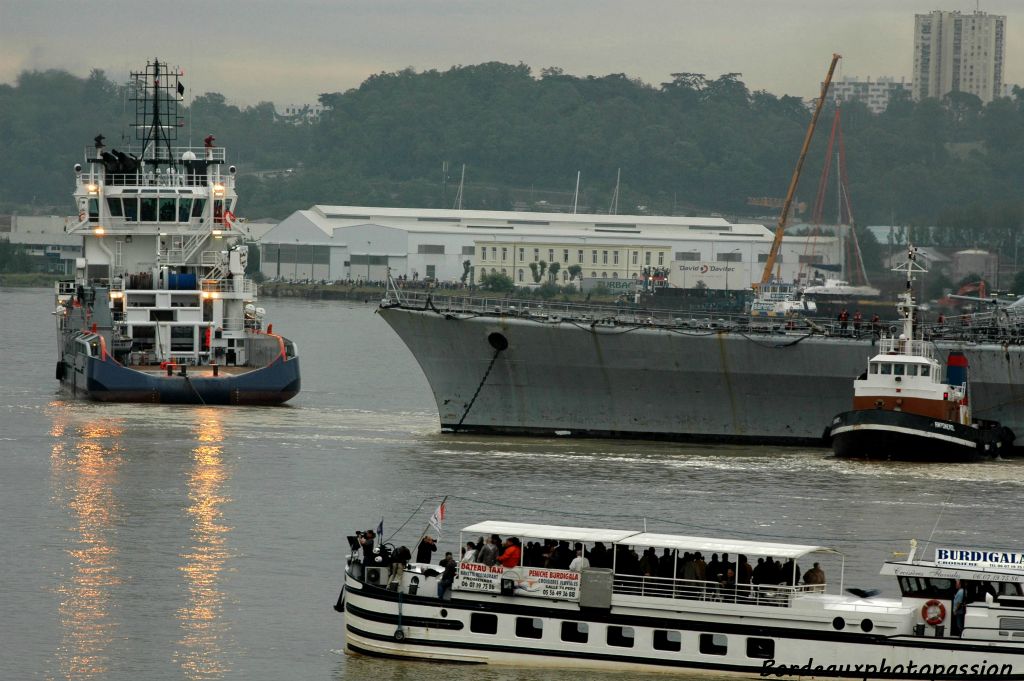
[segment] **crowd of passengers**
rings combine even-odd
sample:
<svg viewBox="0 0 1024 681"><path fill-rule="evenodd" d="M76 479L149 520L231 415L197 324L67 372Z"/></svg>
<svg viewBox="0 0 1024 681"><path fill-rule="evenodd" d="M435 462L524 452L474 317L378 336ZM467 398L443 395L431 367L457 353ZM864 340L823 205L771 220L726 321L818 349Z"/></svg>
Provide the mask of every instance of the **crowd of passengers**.
<svg viewBox="0 0 1024 681"><path fill-rule="evenodd" d="M655 548L646 548L639 554L631 546L619 545L614 547L614 570L619 575L716 582L725 587L737 584L756 585L821 586L825 585L825 574L818 563L804 573L792 558L782 562L770 556L757 559L756 565L752 565L742 553L734 563L728 554L713 554L707 562L701 552L677 552L667 548L659 555ZM502 540L497 534L466 543L461 561L491 565L500 564L507 568L522 566L579 571L585 568L613 568L613 550L600 541L588 548L584 544L553 540L529 541L525 545L515 536Z"/></svg>

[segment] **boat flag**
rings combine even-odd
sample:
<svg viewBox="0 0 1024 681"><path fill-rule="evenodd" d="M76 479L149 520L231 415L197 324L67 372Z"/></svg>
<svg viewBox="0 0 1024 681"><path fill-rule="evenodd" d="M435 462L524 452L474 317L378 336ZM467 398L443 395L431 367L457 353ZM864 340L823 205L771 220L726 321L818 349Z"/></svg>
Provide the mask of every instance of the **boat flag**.
<svg viewBox="0 0 1024 681"><path fill-rule="evenodd" d="M182 82L179 81L177 84L177 92L179 100L180 101L184 99L185 87Z"/></svg>
<svg viewBox="0 0 1024 681"><path fill-rule="evenodd" d="M432 515L429 522L430 526L440 535L442 531L441 525L445 519L446 513L445 501L442 501Z"/></svg>
<svg viewBox="0 0 1024 681"><path fill-rule="evenodd" d="M380 542L383 542L384 528L383 515L377 527L376 533L378 538Z"/></svg>

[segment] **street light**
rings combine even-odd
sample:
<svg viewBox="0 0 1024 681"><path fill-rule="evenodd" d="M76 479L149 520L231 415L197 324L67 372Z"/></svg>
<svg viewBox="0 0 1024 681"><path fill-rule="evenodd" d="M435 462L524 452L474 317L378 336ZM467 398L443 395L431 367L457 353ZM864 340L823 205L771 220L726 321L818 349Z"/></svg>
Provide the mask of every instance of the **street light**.
<svg viewBox="0 0 1024 681"><path fill-rule="evenodd" d="M366 258L367 264L367 270L366 285L369 285L370 279L370 253L371 241L367 240L367 245L368 245Z"/></svg>
<svg viewBox="0 0 1024 681"><path fill-rule="evenodd" d="M734 261L730 259L726 261L725 271L725 275L726 291L729 291L729 284L728 280L730 268L729 263ZM734 248L730 253L741 253L741 248Z"/></svg>

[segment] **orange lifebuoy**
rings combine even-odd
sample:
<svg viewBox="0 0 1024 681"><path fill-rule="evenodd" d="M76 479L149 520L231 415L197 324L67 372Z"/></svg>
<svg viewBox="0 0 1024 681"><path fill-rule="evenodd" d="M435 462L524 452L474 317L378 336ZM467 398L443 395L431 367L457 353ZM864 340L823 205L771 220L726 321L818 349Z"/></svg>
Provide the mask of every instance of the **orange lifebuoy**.
<svg viewBox="0 0 1024 681"><path fill-rule="evenodd" d="M944 604L940 601L935 599L931 599L924 604L921 609L921 615L925 622L932 626L936 626L944 622L946 615L946 609Z"/></svg>

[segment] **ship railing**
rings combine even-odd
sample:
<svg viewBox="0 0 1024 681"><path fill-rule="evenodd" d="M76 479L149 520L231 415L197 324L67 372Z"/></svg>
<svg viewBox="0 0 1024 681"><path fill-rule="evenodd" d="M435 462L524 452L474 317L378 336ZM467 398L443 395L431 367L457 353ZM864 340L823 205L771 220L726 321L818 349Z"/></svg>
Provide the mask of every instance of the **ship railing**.
<svg viewBox="0 0 1024 681"><path fill-rule="evenodd" d="M790 326L797 331L808 332L807 326L799 320L780 318L751 319L749 315L732 313L696 312L639 309L628 305L604 305L496 297L447 295L435 296L431 292L402 290L399 296L389 291L383 302L384 306L399 304L405 307L431 309L450 314L512 316L541 320L558 321L562 319L599 325L603 322L649 326L689 327L698 330L712 330L738 328L775 331L786 330Z"/></svg>
<svg viewBox="0 0 1024 681"><path fill-rule="evenodd" d="M897 354L919 356L929 358L933 358L934 354L932 342L923 340L887 337L879 340L879 352L882 354Z"/></svg>
<svg viewBox="0 0 1024 681"><path fill-rule="evenodd" d="M240 287L236 288L234 279L203 279L201 283L201 291L210 293L217 292L240 293L247 296L255 297L257 292L257 286L252 280L244 279L240 282Z"/></svg>
<svg viewBox="0 0 1024 681"><path fill-rule="evenodd" d="M170 154L167 147L153 146L147 152L146 162L154 157L161 160L172 159L180 163L185 153L190 152L194 155L196 160L202 160L222 162L226 162L226 147L184 146L176 146L170 147ZM84 157L87 162L95 161L98 156L96 146L90 145L84 148ZM135 153L139 150L127 149L126 153Z"/></svg>
<svg viewBox="0 0 1024 681"><path fill-rule="evenodd" d="M712 581L679 579L673 578L615 574L612 593L627 596L681 600L690 600L732 603L750 605L778 607L790 607L796 595L825 591L826 585L822 584L811 585L761 584L735 584Z"/></svg>
<svg viewBox="0 0 1024 681"><path fill-rule="evenodd" d="M245 321L244 317L240 318L230 317L224 317L219 325L223 331L227 332L238 333L242 332L245 327Z"/></svg>

